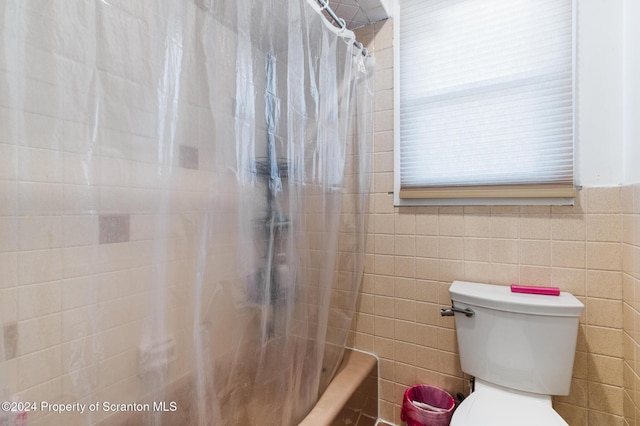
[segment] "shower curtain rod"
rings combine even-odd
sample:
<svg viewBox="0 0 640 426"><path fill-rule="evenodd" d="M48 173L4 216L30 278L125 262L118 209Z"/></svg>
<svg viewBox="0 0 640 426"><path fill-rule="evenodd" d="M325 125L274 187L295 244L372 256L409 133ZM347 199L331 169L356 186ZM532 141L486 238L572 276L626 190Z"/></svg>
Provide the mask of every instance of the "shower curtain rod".
<svg viewBox="0 0 640 426"><path fill-rule="evenodd" d="M325 10L336 23L339 24L341 30L346 29L346 24L345 20L337 16L334 11L326 0L316 0L321 7L321 11ZM354 39L353 43L355 47L361 51L363 56L367 57L369 55L367 50L358 40Z"/></svg>

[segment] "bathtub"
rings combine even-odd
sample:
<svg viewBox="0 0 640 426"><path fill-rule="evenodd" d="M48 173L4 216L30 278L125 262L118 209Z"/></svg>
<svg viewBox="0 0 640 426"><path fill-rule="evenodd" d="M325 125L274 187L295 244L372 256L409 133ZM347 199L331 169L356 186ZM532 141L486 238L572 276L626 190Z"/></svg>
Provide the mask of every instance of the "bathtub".
<svg viewBox="0 0 640 426"><path fill-rule="evenodd" d="M336 426L341 425L364 426L372 426L377 423L378 415L378 374L377 359L374 355L349 349L346 349L342 363L337 372L327 388L311 411L298 426Z"/></svg>
<svg viewBox="0 0 640 426"><path fill-rule="evenodd" d="M340 366L328 386L315 405L299 426L372 426L385 423L378 423L378 360L374 355L350 349L346 349ZM164 426L174 426L197 425L197 421L190 417L194 413L192 404L194 400L193 380L188 375L170 384L165 394L166 399L176 401L180 410L174 413L170 412L162 413L156 420L162 419L160 424ZM143 424L153 424L152 413L130 413L120 412L99 420L95 424L99 426L131 426Z"/></svg>

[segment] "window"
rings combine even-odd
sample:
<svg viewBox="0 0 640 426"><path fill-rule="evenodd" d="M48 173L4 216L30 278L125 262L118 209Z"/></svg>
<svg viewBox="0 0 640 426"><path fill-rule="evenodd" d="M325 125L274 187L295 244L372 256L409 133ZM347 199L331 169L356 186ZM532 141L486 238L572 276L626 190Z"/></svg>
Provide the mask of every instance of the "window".
<svg viewBox="0 0 640 426"><path fill-rule="evenodd" d="M395 201L397 205L429 204L430 199L432 204L561 204L569 202L575 196L574 177L574 0L398 0L396 19L396 82Z"/></svg>

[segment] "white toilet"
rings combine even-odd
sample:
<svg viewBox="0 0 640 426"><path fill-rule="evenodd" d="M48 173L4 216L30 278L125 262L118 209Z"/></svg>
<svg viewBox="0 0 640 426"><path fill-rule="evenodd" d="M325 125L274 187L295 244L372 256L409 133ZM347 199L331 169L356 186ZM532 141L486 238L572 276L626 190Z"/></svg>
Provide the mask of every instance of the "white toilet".
<svg viewBox="0 0 640 426"><path fill-rule="evenodd" d="M442 310L444 315L455 313L455 318L462 371L475 378L475 389L459 406L452 417L451 426L537 426L568 425L552 407L551 395L567 395L570 388L578 328L578 321L584 306L572 294L563 292L558 296L512 293L509 286L502 286L455 281L450 288L452 308Z"/></svg>

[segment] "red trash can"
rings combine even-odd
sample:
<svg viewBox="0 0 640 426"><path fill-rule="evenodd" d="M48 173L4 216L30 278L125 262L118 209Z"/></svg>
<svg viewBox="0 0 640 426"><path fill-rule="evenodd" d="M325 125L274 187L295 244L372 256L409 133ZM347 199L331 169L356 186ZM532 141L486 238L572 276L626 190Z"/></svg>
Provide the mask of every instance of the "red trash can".
<svg viewBox="0 0 640 426"><path fill-rule="evenodd" d="M450 422L455 406L455 400L449 393L437 387L426 385L417 385L407 389L404 395L403 403L401 413L401 419L409 426L448 426Z"/></svg>

